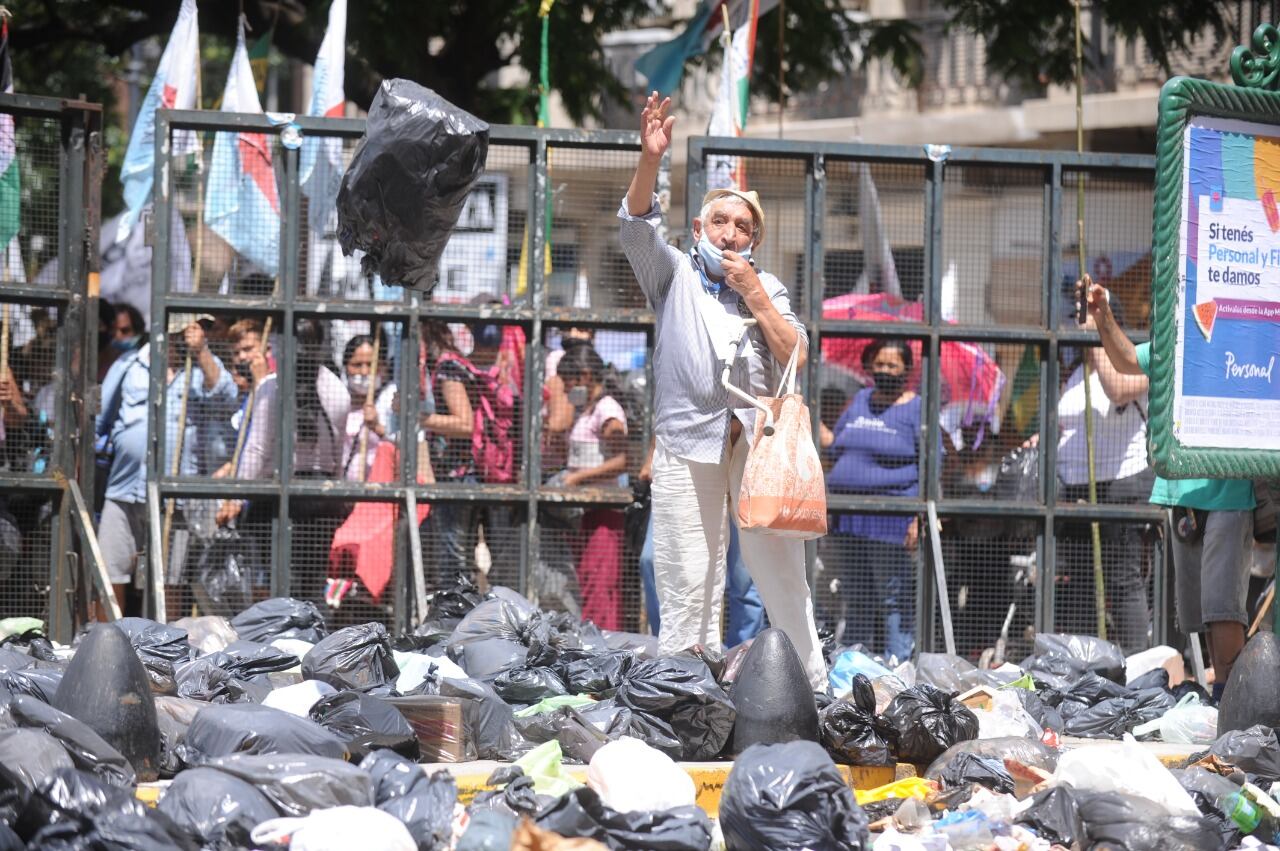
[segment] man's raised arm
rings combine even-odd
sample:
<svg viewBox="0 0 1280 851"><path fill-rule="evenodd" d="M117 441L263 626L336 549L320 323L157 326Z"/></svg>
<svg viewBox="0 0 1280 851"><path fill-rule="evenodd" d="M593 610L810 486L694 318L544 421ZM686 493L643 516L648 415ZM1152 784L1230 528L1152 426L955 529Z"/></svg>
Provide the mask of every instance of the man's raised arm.
<svg viewBox="0 0 1280 851"><path fill-rule="evenodd" d="M672 102L669 97L659 102L657 92L653 92L649 97L642 112L641 125L641 150L636 170L627 193L627 212L632 216L643 216L650 211L661 159L670 147L675 118L667 114Z"/></svg>

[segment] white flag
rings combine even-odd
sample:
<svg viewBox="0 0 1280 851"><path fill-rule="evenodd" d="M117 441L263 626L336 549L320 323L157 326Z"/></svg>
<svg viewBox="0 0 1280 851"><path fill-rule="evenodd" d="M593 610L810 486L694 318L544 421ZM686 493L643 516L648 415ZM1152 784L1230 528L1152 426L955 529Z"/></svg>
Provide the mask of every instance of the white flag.
<svg viewBox="0 0 1280 851"><path fill-rule="evenodd" d="M902 292L890 243L884 228L881 206L869 166L864 162L860 166L858 214L863 246L864 267L854 292L865 294L873 291L871 285L872 281L878 285L874 291L882 292L901 299Z"/></svg>
<svg viewBox="0 0 1280 851"><path fill-rule="evenodd" d="M196 83L199 61L197 9L195 0L182 0L178 18L161 58L158 69L140 109L131 135L121 173L126 209L120 220L116 241L123 241L136 223L151 194L154 175L154 151L157 108L188 110L196 107ZM175 156L199 151L199 140L193 131L174 132L172 151Z"/></svg>
<svg viewBox="0 0 1280 851"><path fill-rule="evenodd" d="M709 125L708 136L741 136L745 128L749 101L749 82L753 59L757 23L760 12L760 0L747 0L737 4L729 16L733 33L721 32L721 43L724 47L721 81ZM707 189L730 188L746 189L746 178L741 157L713 155L707 159Z"/></svg>
<svg viewBox="0 0 1280 851"><path fill-rule="evenodd" d="M312 229L322 234L333 227L331 220L336 213L336 199L343 171L342 140L337 137L304 137L299 166L301 189L310 201L308 220ZM306 115L320 117L342 117L344 108L345 40L347 0L333 0L329 11L328 26L315 62L311 100Z"/></svg>

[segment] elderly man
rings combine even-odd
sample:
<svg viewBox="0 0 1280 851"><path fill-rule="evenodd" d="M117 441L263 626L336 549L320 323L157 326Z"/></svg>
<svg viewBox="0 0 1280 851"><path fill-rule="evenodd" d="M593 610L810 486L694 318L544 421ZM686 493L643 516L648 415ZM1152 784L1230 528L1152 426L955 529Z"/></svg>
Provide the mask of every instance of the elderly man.
<svg viewBox="0 0 1280 851"><path fill-rule="evenodd" d="M792 313L785 286L774 275L756 270L750 254L763 238L764 215L756 193L721 188L707 193L700 215L693 220L694 249L686 255L664 243L656 231L661 215L654 190L660 160L670 144L674 118L667 115L671 99L659 101L656 93L649 97L642 114L640 159L619 215L622 247L657 318L655 361L655 449L652 466L655 577L661 617L660 649L668 654L698 643L713 648L720 646L720 609L724 591L727 530L726 500L735 511L756 410L728 394L719 381L724 360L748 317L755 319L735 362L732 381L755 395L776 393L778 376L798 345L802 364L808 341L803 326ZM806 576L802 541L741 531L741 551L773 625L785 631L798 651L814 690L826 690L826 678Z"/></svg>

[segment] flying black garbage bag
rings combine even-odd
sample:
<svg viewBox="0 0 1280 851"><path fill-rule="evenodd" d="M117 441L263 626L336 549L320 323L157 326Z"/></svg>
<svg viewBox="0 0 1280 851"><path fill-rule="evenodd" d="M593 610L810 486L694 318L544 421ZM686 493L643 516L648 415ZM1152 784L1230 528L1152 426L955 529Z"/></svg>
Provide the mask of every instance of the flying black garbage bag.
<svg viewBox="0 0 1280 851"><path fill-rule="evenodd" d="M756 636L730 689L730 697L736 712L732 748L737 754L756 744L771 744L797 740L819 741L819 719L812 689L802 663L790 639L781 629L769 628Z"/></svg>
<svg viewBox="0 0 1280 851"><path fill-rule="evenodd" d="M365 132L342 179L337 199L340 245L347 256L357 249L366 252L362 264L366 273L378 273L385 282L429 291L435 282L438 261L464 207L467 197L484 168L489 138L488 125L416 83L402 79L384 80L370 107Z"/></svg>
<svg viewBox="0 0 1280 851"><path fill-rule="evenodd" d="M358 767L338 759L294 754L266 755L235 754L210 761L206 767L234 776L249 783L266 796L280 812L287 816L304 816L314 809L323 809L347 805L360 807L374 805L373 785L369 774Z"/></svg>
<svg viewBox="0 0 1280 851"><path fill-rule="evenodd" d="M241 640L268 643L276 639L296 639L316 644L328 634L323 615L314 603L293 598L281 597L268 599L255 604L234 617L230 623Z"/></svg>
<svg viewBox="0 0 1280 851"><path fill-rule="evenodd" d="M856 851L871 847L866 816L855 801L850 787L829 757L819 745L804 740L781 744L752 746L736 759L725 784L720 805L719 818L728 851L754 851L758 849L808 848L817 851Z"/></svg>
<svg viewBox="0 0 1280 851"><path fill-rule="evenodd" d="M127 758L141 781L155 780L159 773L160 737L153 695L146 670L123 631L110 624L99 624L93 628L79 646L59 686L54 703L57 708L85 724Z"/></svg>
<svg viewBox="0 0 1280 851"><path fill-rule="evenodd" d="M207 768L198 767L181 772L164 791L156 807L204 845L210 847L251 847L250 833L258 823L280 816L279 812L267 797L250 784L234 776Z"/></svg>
<svg viewBox="0 0 1280 851"><path fill-rule="evenodd" d="M13 719L20 727L43 730L54 738L66 749L76 768L90 772L105 782L117 786L131 786L136 782L137 776L135 770L126 757L113 747L86 724L57 709L29 696L15 696L8 707Z"/></svg>
<svg viewBox="0 0 1280 851"><path fill-rule="evenodd" d="M1220 734L1231 730L1240 730L1259 724L1274 728L1280 726L1280 640L1271 630L1261 630L1250 639L1233 664L1219 707L1218 730Z"/></svg>
<svg viewBox="0 0 1280 851"><path fill-rule="evenodd" d="M130 644L145 668L156 694L175 694L174 672L176 664L195 657L195 652L189 642L186 631L145 618L125 617L113 623L128 636Z"/></svg>
<svg viewBox="0 0 1280 851"><path fill-rule="evenodd" d="M446 849L450 847L455 803L457 799L456 781L446 770L428 774L418 765L396 754L384 750L372 753L360 763L360 768L369 774L372 779L376 806L405 824L420 850Z"/></svg>
<svg viewBox="0 0 1280 851"><path fill-rule="evenodd" d="M635 715L647 716L667 728L681 745L681 752L676 758L688 760L705 760L715 758L724 747L733 729L736 713L732 702L712 674L705 662L691 656L679 655L640 661L627 673L615 696L618 703L631 709ZM635 731L638 719L633 718L633 734L662 751L659 745Z"/></svg>
<svg viewBox="0 0 1280 851"><path fill-rule="evenodd" d="M886 708L883 717L894 726L898 733L897 756L904 761L927 764L958 742L978 738L979 723L973 712L949 694L927 685L919 685L907 689L895 696Z"/></svg>
<svg viewBox="0 0 1280 851"><path fill-rule="evenodd" d="M1261 725L1256 725L1243 730L1232 730L1222 733L1209 749L1209 753L1268 784L1280 781L1280 740L1271 728Z"/></svg>
<svg viewBox="0 0 1280 851"><path fill-rule="evenodd" d="M620 812L607 807L592 788L582 787L565 794L538 813L535 820L539 827L565 837L581 837L594 839L617 851L706 851L711 840L711 822L698 806L686 806L651 812L642 811Z"/></svg>
<svg viewBox="0 0 1280 851"><path fill-rule="evenodd" d="M345 742L333 733L312 721L278 709L251 703L210 705L196 714L177 753L183 763L190 766L198 765L211 759L239 753L252 754L304 754L340 759L346 755Z"/></svg>
<svg viewBox="0 0 1280 851"><path fill-rule="evenodd" d="M394 660L387 630L381 623L370 622L365 624L343 628L321 640L306 655L302 661L303 678L320 680L338 689L366 690L394 682L400 673Z"/></svg>

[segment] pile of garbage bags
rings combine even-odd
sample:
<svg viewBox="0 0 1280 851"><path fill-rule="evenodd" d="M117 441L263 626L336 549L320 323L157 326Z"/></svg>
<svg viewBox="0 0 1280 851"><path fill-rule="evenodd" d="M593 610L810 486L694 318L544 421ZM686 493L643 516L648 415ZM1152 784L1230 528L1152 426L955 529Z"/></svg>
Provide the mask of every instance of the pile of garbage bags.
<svg viewBox="0 0 1280 851"><path fill-rule="evenodd" d="M705 849L810 848L853 849L1036 848L1232 848L1247 842L1280 843L1280 742L1269 725L1219 731L1217 709L1198 685L1170 680L1174 666L1162 651L1126 659L1115 646L1089 637L1042 635L1021 665L981 671L961 658L932 653L893 668L856 647L833 652L830 695L812 693L790 640L774 629L725 654L700 647L661 657L651 637L607 631L537 607L507 588L481 592L463 579L433 596L425 622L397 637L377 622L330 630L318 606L286 597L258 602L230 620L207 616L163 624L140 618L90 626L67 648L50 642L31 619L0 620L0 848L106 848ZM733 760L714 819L699 807L693 779L677 761ZM463 802L449 772L420 763L497 760L488 791ZM856 793L840 766L886 767L914 763L915 775ZM1166 768L1139 741L1179 742L1196 751L1179 769ZM153 790L154 807L139 801L142 785Z"/></svg>

